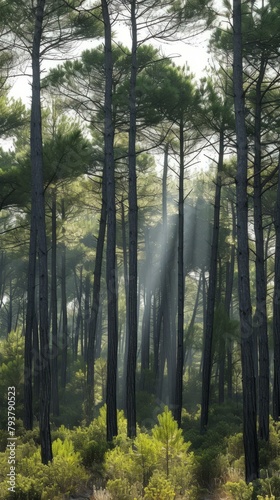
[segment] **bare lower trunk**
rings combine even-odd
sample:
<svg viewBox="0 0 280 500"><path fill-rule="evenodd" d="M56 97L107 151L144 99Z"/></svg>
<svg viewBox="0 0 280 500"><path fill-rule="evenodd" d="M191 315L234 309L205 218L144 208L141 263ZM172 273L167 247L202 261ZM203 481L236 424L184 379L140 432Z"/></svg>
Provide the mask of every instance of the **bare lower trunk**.
<svg viewBox="0 0 280 500"><path fill-rule="evenodd" d="M185 284L184 257L184 126L183 119L180 120L180 162L179 185L179 194L178 227L178 307L177 330L177 349L176 372L175 392L174 411L174 417L180 427L181 425L182 401L183 383L184 346L184 306Z"/></svg>
<svg viewBox="0 0 280 500"><path fill-rule="evenodd" d="M41 454L42 462L45 464L52 460L52 452L50 428L50 394L51 386L49 340L48 309L48 279L47 250L44 195L43 174L43 152L41 126L40 76L40 47L44 14L45 0L38 0L35 12L35 22L32 53L32 93L31 116L31 154L32 176L32 191L35 193L34 198L36 210L35 211L38 247L39 294L39 313L40 357L41 364L40 377L40 395L39 418L41 449Z"/></svg>
<svg viewBox="0 0 280 500"><path fill-rule="evenodd" d="M261 109L262 97L261 86L263 81L265 70L265 62L262 56L259 78L257 82L256 89L255 123L254 166L254 226L256 242L256 259L255 263L256 273L256 310L254 318L255 320L255 333L258 340L259 348L259 437L267 442L269 438L269 356L267 327L266 286L265 263L264 248L263 227L262 204L261 169Z"/></svg>
<svg viewBox="0 0 280 500"><path fill-rule="evenodd" d="M32 430L33 426L33 405L32 382L32 365L33 361L32 356L33 351L32 348L32 336L33 320L35 312L35 296L36 262L37 234L36 230L35 207L35 196L33 191L32 193L31 221L30 234L29 259L28 270L27 306L26 311L25 345L24 356L24 426L26 430Z"/></svg>
<svg viewBox="0 0 280 500"><path fill-rule="evenodd" d="M51 363L52 387L52 410L54 415L59 415L59 407L58 384L58 340L57 317L57 247L56 224L56 188L54 188L52 194L52 240L51 263L51 295L52 341L51 354L52 352Z"/></svg>
<svg viewBox="0 0 280 500"><path fill-rule="evenodd" d="M105 86L105 100L104 107L105 111L104 122L104 137L105 163L107 194L107 253L106 272L107 294L108 328L108 351L107 374L107 389L106 393L107 411L107 440L111 442L118 432L117 423L117 364L118 342L117 309L116 268L116 215L115 192L114 139L114 130L112 110L112 74L113 70L111 28L109 9L107 0L102 0L102 10L105 34L105 75L106 79Z"/></svg>
<svg viewBox="0 0 280 500"><path fill-rule="evenodd" d="M95 347L98 322L98 316L100 309L100 293L101 285L102 265L106 226L106 181L105 168L104 170L102 180L102 202L97 243L95 259L92 305L88 331L87 367L87 418L89 422L93 416L92 412L94 401L94 373L95 351Z"/></svg>
<svg viewBox="0 0 280 500"><path fill-rule="evenodd" d="M280 157L279 155L278 172L278 177L277 198L275 210L275 229L276 233L275 256L275 268L274 285L273 308L273 332L274 354L274 367L273 390L273 417L276 422L280 419Z"/></svg>
<svg viewBox="0 0 280 500"><path fill-rule="evenodd" d="M136 367L137 345L137 332L138 328L137 313L137 241L138 237L137 216L137 193L136 170L136 87L137 65L137 37L136 14L136 0L131 0L130 7L131 13L132 51L129 100L130 114L129 141L129 242L129 285L128 304L129 308L128 319L128 326L129 330L128 343L127 376L126 386L127 386L126 400L127 408L127 431L128 437L132 438L136 436L136 402L135 387Z"/></svg>
<svg viewBox="0 0 280 500"><path fill-rule="evenodd" d="M216 181L214 211L214 217L212 241L209 277L209 286L207 300L207 305L204 340L203 357L202 386L201 421L201 432L205 431L208 423L210 390L212 359L212 352L213 332L216 294L217 274L218 247L219 239L220 208L221 192L222 185L221 182L221 173L223 165L224 149L224 133L222 129L220 133L218 167ZM221 347L223 341L221 339Z"/></svg>
<svg viewBox="0 0 280 500"><path fill-rule="evenodd" d="M248 224L247 168L247 136L245 120L245 112L243 82L242 53L241 4L241 0L233 0L234 61L233 66L234 100L237 147L236 201L237 205L237 234L238 256L238 286L240 319L241 341L242 380L243 394L243 437L245 457L245 473L246 483L259 477L259 464L256 419L256 383L254 371L253 352L253 335L249 267Z"/></svg>
<svg viewBox="0 0 280 500"><path fill-rule="evenodd" d="M62 319L62 343L61 370L61 385L63 389L65 389L67 380L67 369L68 347L68 330L67 307L66 282L66 245L64 240L65 234L65 229L66 228L62 227L62 234L63 236L61 252L61 297ZM64 199L62 199L61 206L61 211L62 225L65 221L65 206Z"/></svg>

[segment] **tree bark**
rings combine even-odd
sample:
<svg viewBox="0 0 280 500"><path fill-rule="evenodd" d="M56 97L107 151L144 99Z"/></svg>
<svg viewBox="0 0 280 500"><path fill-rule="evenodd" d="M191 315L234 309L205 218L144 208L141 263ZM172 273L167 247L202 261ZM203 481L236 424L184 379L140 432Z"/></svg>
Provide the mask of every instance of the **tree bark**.
<svg viewBox="0 0 280 500"><path fill-rule="evenodd" d="M37 0L35 12L35 20L32 51L32 93L31 116L31 155L32 177L32 190L34 193L36 225L38 246L39 291L39 309L40 323L39 327L40 337L41 368L40 373L40 410L39 417L41 452L42 463L45 464L52 460L52 452L50 428L50 392L51 386L49 340L48 309L48 278L47 249L44 194L43 173L43 147L42 142L41 119L40 78L40 48L43 30L43 22L44 16L45 0Z"/></svg>
<svg viewBox="0 0 280 500"><path fill-rule="evenodd" d="M234 272L235 254L236 250L234 244L232 244L231 251L230 260L227 264L226 269L226 277L225 304L225 310L227 314L228 318L230 318L230 309L232 297L233 284L234 278ZM229 399L232 399L233 395L232 366L232 359L233 341L231 337L227 336L227 395ZM236 235L236 229L235 212L233 202L232 205L232 238L234 242Z"/></svg>
<svg viewBox="0 0 280 500"><path fill-rule="evenodd" d="M275 230L276 234L275 255L274 284L273 307L273 332L274 354L274 365L273 388L273 417L276 422L280 419L280 156L279 154L278 169L278 176L277 197L275 211Z"/></svg>
<svg viewBox="0 0 280 500"><path fill-rule="evenodd" d="M127 385L127 431L128 437L133 438L136 436L136 402L135 387L138 325L137 316L137 257L138 221L136 167L136 89L137 67L137 39L136 0L131 0L130 6L132 42L131 59L131 68L129 98L130 126L129 124L129 149L128 153L129 163L129 289L128 304L129 308L128 321L129 332L128 343L127 376L126 387Z"/></svg>
<svg viewBox="0 0 280 500"><path fill-rule="evenodd" d="M52 395L51 393L52 401L52 411L55 416L59 415L59 407L58 384L58 340L57 317L57 246L56 223L57 208L56 191L56 187L54 187L52 191L52 239L51 262L51 301L52 335L51 358L51 369Z"/></svg>
<svg viewBox="0 0 280 500"><path fill-rule="evenodd" d="M32 381L32 367L33 363L32 336L33 321L35 312L35 292L36 270L37 237L36 224L36 220L35 216L36 212L35 203L35 192L32 188L31 211L30 242L29 247L28 279L27 292L26 322L25 335L24 364L24 426L26 430L33 430L33 404Z"/></svg>
<svg viewBox="0 0 280 500"><path fill-rule="evenodd" d="M214 210L214 217L212 241L211 252L209 276L209 286L207 298L207 305L205 325L204 345L203 352L202 386L201 421L201 430L203 433L206 429L208 424L209 404L212 361L212 346L216 295L217 275L218 247L219 241L220 206L222 184L221 181L221 174L223 165L224 149L224 137L223 124L222 124L220 133L219 144L219 156L216 180Z"/></svg>
<svg viewBox="0 0 280 500"><path fill-rule="evenodd" d="M65 212L65 203L63 198L61 204L62 233L61 260L61 297L62 319L62 345L61 368L61 385L63 389L65 389L67 380L67 369L68 347L68 329L67 306L66 283L66 245L64 240L65 238L65 230L64 225L66 217Z"/></svg>
<svg viewBox="0 0 280 500"><path fill-rule="evenodd" d="M184 306L185 284L184 253L184 126L183 119L181 119L179 132L180 136L180 163L179 182L178 227L178 303L177 336L177 350L176 373L175 393L174 412L174 417L177 422L179 427L181 426L182 400L183 384L184 345Z"/></svg>
<svg viewBox="0 0 280 500"><path fill-rule="evenodd" d="M107 374L107 389L106 393L107 411L107 439L110 443L118 433L117 422L117 364L118 342L117 309L116 276L116 214L115 191L114 137L114 129L112 109L112 90L113 72L112 49L111 24L108 4L107 0L102 0L102 12L104 24L105 36L105 71L106 79L105 83L104 124L104 141L107 196L107 251L106 272L107 294L108 328L108 351Z"/></svg>
<svg viewBox="0 0 280 500"><path fill-rule="evenodd" d="M85 279L85 289L84 310L84 344L83 357L85 362L87 362L88 346L89 331L90 313L90 275L91 274L87 273Z"/></svg>
<svg viewBox="0 0 280 500"><path fill-rule="evenodd" d="M100 310L100 293L101 285L102 265L106 228L107 211L106 197L107 199L106 188L106 170L104 165L104 169L102 179L102 201L98 233L95 260L93 290L93 295L90 320L89 324L88 337L87 364L87 418L89 423L93 416L92 411L94 403L94 372L95 352L95 348L98 320L98 314Z"/></svg>
<svg viewBox="0 0 280 500"><path fill-rule="evenodd" d="M264 241L263 234L262 197L261 174L261 127L262 95L261 86L264 78L266 63L262 55L259 75L256 86L255 124L254 143L254 222L256 257L255 263L256 277L256 309L254 317L254 328L259 347L259 437L265 441L269 441L269 356L267 326L267 311L266 304L267 286L265 270Z"/></svg>
<svg viewBox="0 0 280 500"><path fill-rule="evenodd" d="M256 386L253 357L253 336L249 268L248 221L247 171L248 163L247 156L248 152L243 83L242 52L242 27L241 0L233 0L233 75L235 120L237 147L236 199L237 203L237 235L238 257L238 285L241 340L242 381L243 393L243 437L245 457L245 473L246 483L259 477L259 461L256 422Z"/></svg>
<svg viewBox="0 0 280 500"><path fill-rule="evenodd" d="M129 327L128 316L129 307L128 304L128 289L129 287L128 270L127 241L126 232L125 211L123 197L121 203L121 213L122 235L123 263L124 282L125 296L126 311L125 324L125 336L123 353L123 387L122 396L123 400L121 405L124 409L126 415L127 403L126 404L127 397L127 389L126 385L127 377L127 370L128 348Z"/></svg>

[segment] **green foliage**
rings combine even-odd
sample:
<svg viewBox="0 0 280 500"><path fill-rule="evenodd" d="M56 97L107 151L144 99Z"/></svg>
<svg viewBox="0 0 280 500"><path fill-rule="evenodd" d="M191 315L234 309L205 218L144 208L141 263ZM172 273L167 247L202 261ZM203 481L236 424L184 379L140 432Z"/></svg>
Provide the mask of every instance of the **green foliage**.
<svg viewBox="0 0 280 500"><path fill-rule="evenodd" d="M17 446L17 469L16 494L10 498L23 499L33 499L48 500L62 498L62 495L69 495L74 493L78 490L80 486L88 480L88 474L82 465L79 453L75 452L73 444L69 439L64 440L58 439L53 442L53 451L54 457L52 463L44 466L41 462L40 450L31 442ZM3 474L7 474L7 453L1 454L0 463L3 461ZM0 486L1 493L4 488L2 483L4 478L6 484L6 477L1 476L2 482ZM5 496L0 496L0 498L8 498Z"/></svg>
<svg viewBox="0 0 280 500"><path fill-rule="evenodd" d="M166 406L162 415L158 415L158 423L152 430L153 437L161 444L162 450L162 457L163 467L168 478L172 466L182 459L183 455L185 458L191 443L184 442L182 429L178 429L177 423L174 419L171 413Z"/></svg>
<svg viewBox="0 0 280 500"><path fill-rule="evenodd" d="M212 446L203 450L196 458L197 464L195 470L195 474L198 484L205 488L213 488L216 482L223 483L226 476L229 464L228 461L227 456L222 453L221 448L217 445L212 444Z"/></svg>
<svg viewBox="0 0 280 500"><path fill-rule="evenodd" d="M247 484L242 480L240 480L240 481L236 483L232 482L227 482L225 486L225 491L231 495L232 500L250 500L252 499L253 491L253 484L251 483Z"/></svg>
<svg viewBox="0 0 280 500"><path fill-rule="evenodd" d="M144 498L146 500L174 500L176 494L170 480L168 480L163 474L155 473L152 477L148 485L145 489L145 493Z"/></svg>
<svg viewBox="0 0 280 500"><path fill-rule="evenodd" d="M14 332L10 332L6 340L1 340L0 351L0 404L1 408L7 408L7 393L8 387L13 386L16 388L16 418L20 417L22 413L23 385L23 359L24 339L18 330ZM1 427L5 428L7 424L7 414L3 411L0 419Z"/></svg>
<svg viewBox="0 0 280 500"><path fill-rule="evenodd" d="M131 499L136 493L138 498L144 491L148 498L174 498L175 493L184 495L191 490L194 483L194 460L193 453L189 452L190 443L184 442L181 429L179 429L171 413L166 406L163 413L158 416L158 423L152 430L151 435L144 432L138 434L133 442L124 439L112 450L106 452L105 459L105 469L109 479L108 488L114 498L126 498L122 494Z"/></svg>

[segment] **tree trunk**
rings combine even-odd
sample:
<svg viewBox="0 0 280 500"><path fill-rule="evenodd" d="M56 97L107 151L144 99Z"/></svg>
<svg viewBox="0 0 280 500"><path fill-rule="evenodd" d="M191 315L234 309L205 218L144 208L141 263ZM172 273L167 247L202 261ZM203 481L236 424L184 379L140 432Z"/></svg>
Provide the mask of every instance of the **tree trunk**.
<svg viewBox="0 0 280 500"><path fill-rule="evenodd" d="M207 305L204 340L203 357L202 382L202 393L201 416L201 430L203 433L206 429L208 424L209 404L212 361L212 346L216 295L217 273L218 247L219 241L220 206L222 182L221 181L221 174L223 166L224 148L224 137L223 124L222 124L220 133L219 144L219 154L216 180L214 210L214 217L212 241L211 252L209 278L209 286L207 300Z"/></svg>
<svg viewBox="0 0 280 500"><path fill-rule="evenodd" d="M255 323L254 328L256 337L259 344L259 437L265 441L269 441L269 356L267 326L267 316L266 301L267 287L265 271L264 241L263 234L262 199L261 172L261 126L262 94L261 87L264 77L266 64L262 56L260 71L256 87L255 125L254 144L254 223L256 255L255 265L256 273L256 309L254 317Z"/></svg>
<svg viewBox="0 0 280 500"><path fill-rule="evenodd" d="M273 390L273 417L276 422L280 419L280 305L280 233L280 156L279 154L278 171L278 176L277 197L275 211L275 230L276 234L275 255L274 285L273 308L273 332L274 354L274 367Z"/></svg>
<svg viewBox="0 0 280 500"><path fill-rule="evenodd" d="M62 319L62 345L61 368L61 385L64 390L66 386L67 376L67 369L68 347L68 330L67 307L66 284L66 255L65 232L64 224L66 219L65 212L65 206L64 199L62 199L61 204L62 233L61 260L61 297Z"/></svg>
<svg viewBox="0 0 280 500"><path fill-rule="evenodd" d="M131 0L130 7L132 42L132 52L129 98L130 123L129 130L129 150L128 154L129 160L129 291L128 304L129 308L128 321L129 334L128 343L127 376L126 384L127 390L127 431L128 437L133 438L136 436L136 406L135 385L136 367L137 345L137 331L138 327L137 314L137 241L138 237L137 196L136 165L136 88L137 66L137 36L136 13L136 0Z"/></svg>
<svg viewBox="0 0 280 500"><path fill-rule="evenodd" d="M232 244L231 249L230 261L227 262L226 271L226 279L225 302L225 310L227 314L228 318L230 318L230 309L232 297L233 284L234 278L235 249L235 246L236 245ZM233 396L232 365L232 359L233 341L231 337L227 335L227 369L226 373L227 383L227 395L230 400ZM236 227L234 206L232 202L232 238L234 242L236 233Z"/></svg>
<svg viewBox="0 0 280 500"><path fill-rule="evenodd" d="M85 279L85 289L84 310L84 344L83 357L85 362L87 361L88 345L89 330L90 314L90 277L89 273L87 273Z"/></svg>
<svg viewBox="0 0 280 500"><path fill-rule="evenodd" d="M125 216L124 202L122 197L121 204L121 212L122 234L123 263L124 281L125 295L126 311L125 330L125 334L123 362L123 389L122 394L123 400L121 405L124 410L126 416L127 402L126 404L127 396L127 386L126 388L127 373L128 346L129 329L128 324L128 313L129 309L128 302L128 290L129 286L128 271L127 245Z"/></svg>
<svg viewBox="0 0 280 500"><path fill-rule="evenodd" d="M174 413L174 417L177 422L179 427L181 426L182 398L183 384L184 345L184 305L185 283L184 254L184 128L183 119L180 122L180 162L179 185L179 202L178 225L178 308L177 341L177 354L176 377L175 398Z"/></svg>
<svg viewBox="0 0 280 500"><path fill-rule="evenodd" d="M32 177L32 189L34 196L36 210L35 214L38 243L39 295L39 307L40 323L39 327L40 337L41 368L40 373L40 409L39 420L42 464L46 464L52 460L52 452L50 428L50 394L51 384L50 367L49 344L48 309L48 279L47 250L44 195L43 172L43 151L41 125L40 77L40 49L43 27L45 0L37 0L32 51L32 93L31 116L31 155Z"/></svg>
<svg viewBox="0 0 280 500"><path fill-rule="evenodd" d="M118 342L117 311L116 278L116 214L115 191L114 138L114 128L112 110L112 86L113 72L112 49L111 26L109 9L107 0L102 0L102 10L105 34L105 71L106 79L105 83L104 124L104 141L107 196L107 251L106 272L107 294L108 328L108 351L107 374L107 390L106 394L107 410L107 439L110 443L118 433L117 424L117 364Z"/></svg>
<svg viewBox="0 0 280 500"><path fill-rule="evenodd" d="M52 390L52 411L55 416L59 415L59 407L58 384L58 340L57 317L57 246L56 223L56 217L57 213L56 206L57 206L56 199L56 187L54 187L52 191L52 239L51 262L51 291L52 335L51 360Z"/></svg>
<svg viewBox="0 0 280 500"><path fill-rule="evenodd" d="M36 410L36 414L38 411L38 406L40 394L40 358L39 337L38 324L37 315L34 311L33 320L33 347L32 351L33 355L33 388L34 410Z"/></svg>
<svg viewBox="0 0 280 500"><path fill-rule="evenodd" d="M150 284L150 279L149 274L151 271L151 264L152 266L151 257L149 235L149 227L145 231L145 244L146 254L145 267L147 271L145 276L144 287L145 304L142 322L142 328L141 351L141 371L140 388L143 390L147 389L146 380L146 373L150 366L150 343L151 321L152 294Z"/></svg>
<svg viewBox="0 0 280 500"><path fill-rule="evenodd" d="M186 346L185 344L184 355L184 371L186 368L186 364L187 366L189 356L191 352L193 343L194 328L195 320L199 304L199 298L201 291L202 277L202 273L200 273L198 285L197 290L196 298L192 315L190 323L189 323L186 335L186 338L190 347L188 351Z"/></svg>
<svg viewBox="0 0 280 500"><path fill-rule="evenodd" d="M248 151L246 127L243 82L242 53L242 27L241 0L233 0L233 73L235 120L237 147L236 199L237 203L237 234L238 256L238 283L241 341L242 382L243 392L243 437L245 456L245 473L246 483L259 477L259 464L256 419L256 384L254 372L253 351L253 336L249 268L248 221L247 171L247 157Z"/></svg>
<svg viewBox="0 0 280 500"><path fill-rule="evenodd" d="M106 170L104 166L102 181L102 202L99 225L96 250L94 272L93 295L90 320L89 324L88 339L87 362L87 418L89 423L91 421L93 416L92 411L94 403L94 372L95 352L95 348L98 320L98 315L100 311L100 293L101 285L102 265L104 245L106 229L106 217L107 219L106 206Z"/></svg>
<svg viewBox="0 0 280 500"><path fill-rule="evenodd" d="M32 334L33 322L35 311L35 292L36 270L37 235L36 226L36 220L35 215L36 211L35 202L35 195L34 190L32 190L31 219L29 252L28 275L27 296L26 319L25 338L24 361L24 426L26 430L33 430L33 405L32 382L32 366L33 362L32 347Z"/></svg>

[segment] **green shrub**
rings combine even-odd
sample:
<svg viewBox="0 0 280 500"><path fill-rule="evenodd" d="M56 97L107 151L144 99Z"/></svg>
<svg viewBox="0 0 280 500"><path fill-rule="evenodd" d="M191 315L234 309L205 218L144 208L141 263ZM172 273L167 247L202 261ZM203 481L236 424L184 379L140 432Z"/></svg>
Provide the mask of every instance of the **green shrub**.
<svg viewBox="0 0 280 500"><path fill-rule="evenodd" d="M244 453L243 437L243 433L237 433L237 434L230 436L227 441L228 454L229 458L229 462L232 463L242 457Z"/></svg>
<svg viewBox="0 0 280 500"><path fill-rule="evenodd" d="M109 480L107 484L110 491L114 498L119 498L120 492L125 492L125 495L130 495L129 498L139 497L149 485L152 477L164 477L172 487L172 492L177 492L183 495L191 490L194 483L194 457L193 453L189 452L190 443L184 442L181 429L179 429L171 413L166 407L164 412L158 416L158 423L152 430L152 435L145 433L139 433L133 442L124 438L113 450L107 451L105 455L105 470Z"/></svg>
<svg viewBox="0 0 280 500"><path fill-rule="evenodd" d="M213 446L210 448L204 449L200 456L196 457L197 464L195 468L195 474L198 484L204 488L210 489L217 485L223 483L227 475L229 465L227 456L222 453L219 446Z"/></svg>
<svg viewBox="0 0 280 500"><path fill-rule="evenodd" d="M17 448L17 469L16 492L10 498L24 500L49 500L61 498L65 495L69 495L76 492L79 488L80 484L85 483L88 479L88 475L82 466L79 453L75 452L73 444L69 439L64 440L58 439L53 442L53 461L47 465L43 465L41 462L40 450L36 447L33 440L28 443L20 444ZM1 454L4 455L0 458L1 474L1 480L0 491L3 499L8 499L6 486L6 497L3 493L6 485L7 463L7 454Z"/></svg>
<svg viewBox="0 0 280 500"><path fill-rule="evenodd" d="M232 500L250 500L252 499L253 491L253 485L252 483L246 484L243 480L239 480L241 481L235 483L233 482L227 482L225 486L225 491L231 495Z"/></svg>
<svg viewBox="0 0 280 500"><path fill-rule="evenodd" d="M280 477L274 476L270 477L268 477L264 479L260 479L258 482L258 486L257 490L258 496L257 495L258 500L263 498L266 500L266 498L275 500L279 500L280 498Z"/></svg>
<svg viewBox="0 0 280 500"><path fill-rule="evenodd" d="M107 485L107 489L111 495L113 499L114 500L129 500L131 499L130 490L130 485L128 479L124 478L119 478L112 480L108 480Z"/></svg>
<svg viewBox="0 0 280 500"><path fill-rule="evenodd" d="M174 500L176 494L170 480L166 478L163 474L155 473L150 480L148 485L144 491L144 500Z"/></svg>

